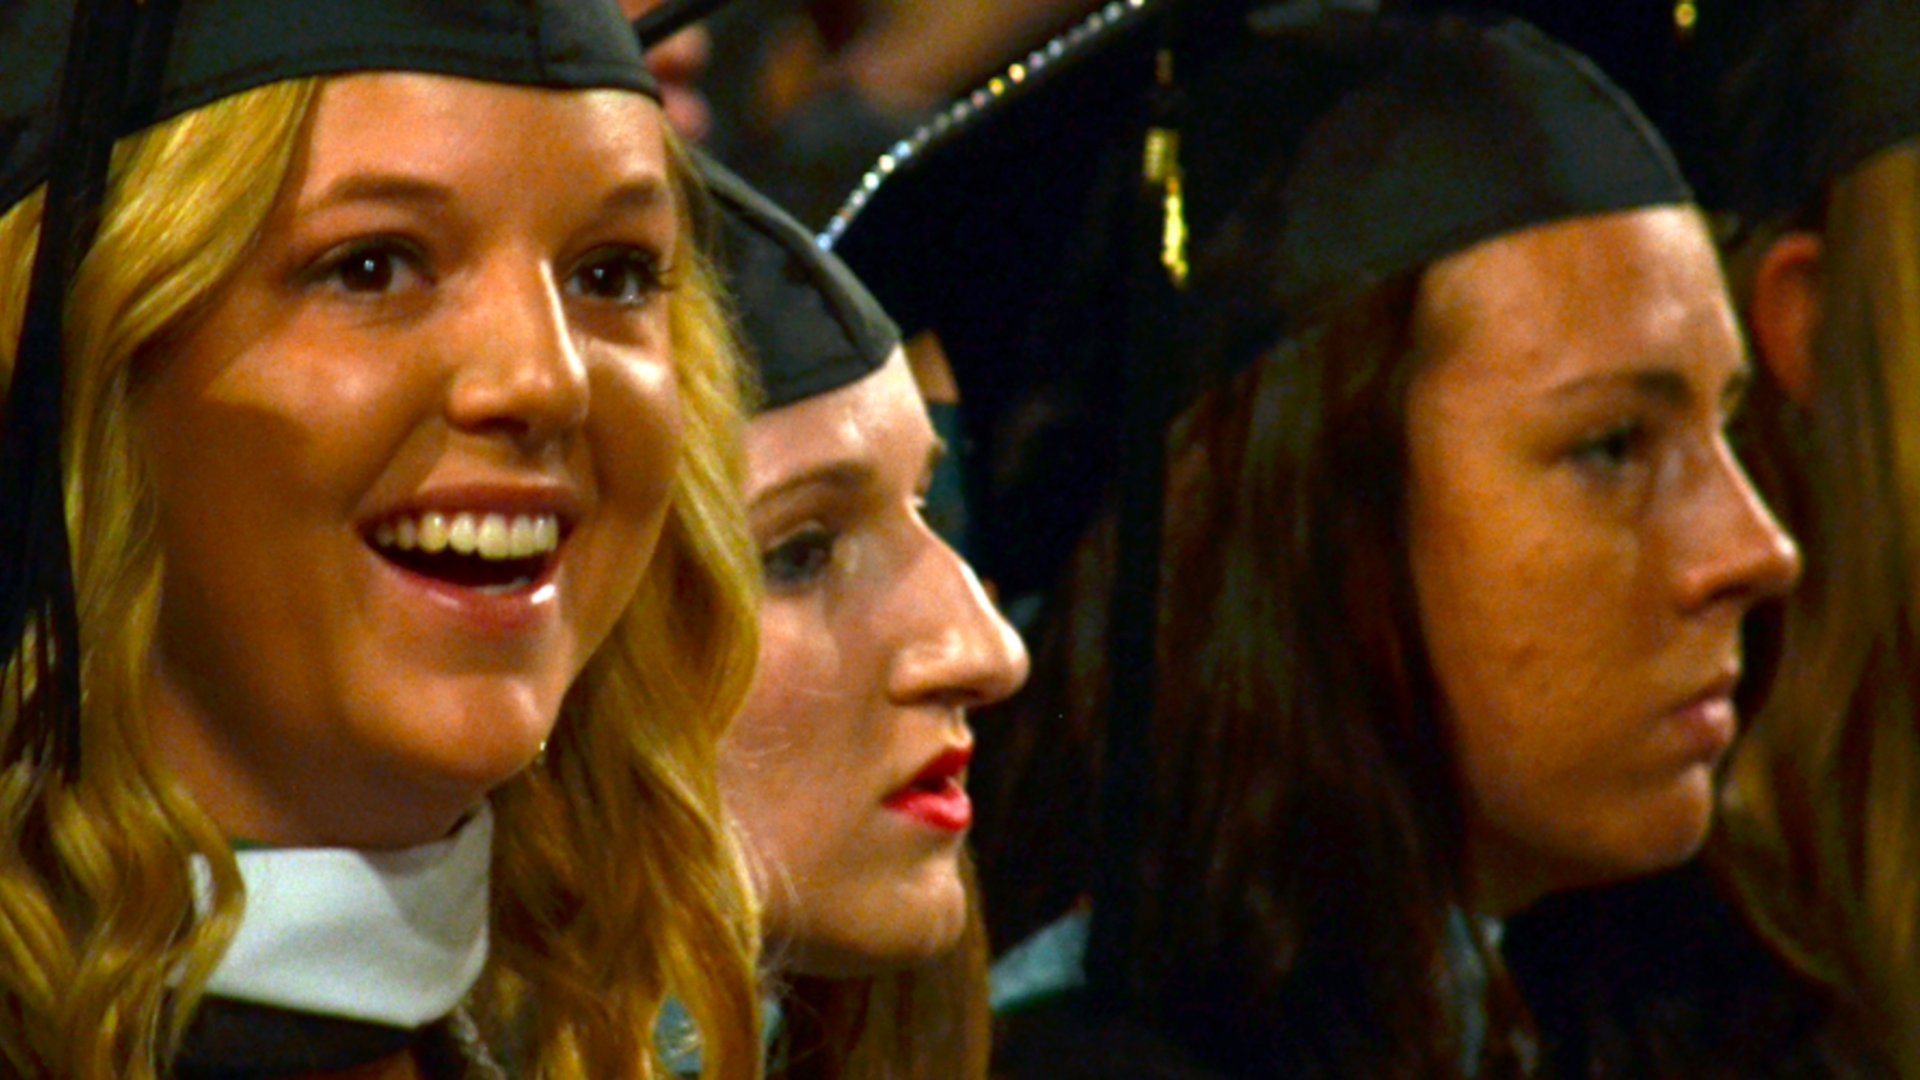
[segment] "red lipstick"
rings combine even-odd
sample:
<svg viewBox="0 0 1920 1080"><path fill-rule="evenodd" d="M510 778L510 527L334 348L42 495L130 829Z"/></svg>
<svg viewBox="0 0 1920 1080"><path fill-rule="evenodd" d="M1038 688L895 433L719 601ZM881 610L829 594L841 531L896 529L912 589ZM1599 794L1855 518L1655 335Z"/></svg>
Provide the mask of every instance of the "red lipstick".
<svg viewBox="0 0 1920 1080"><path fill-rule="evenodd" d="M970 747L946 750L931 761L906 785L886 797L883 806L936 829L952 833L964 832L971 825L972 811L971 802L964 785L963 776L971 756Z"/></svg>

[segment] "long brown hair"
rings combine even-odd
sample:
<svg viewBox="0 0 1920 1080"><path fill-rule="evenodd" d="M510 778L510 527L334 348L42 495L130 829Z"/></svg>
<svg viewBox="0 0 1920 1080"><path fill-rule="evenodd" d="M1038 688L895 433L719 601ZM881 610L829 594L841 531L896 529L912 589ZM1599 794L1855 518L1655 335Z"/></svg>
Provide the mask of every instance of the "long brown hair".
<svg viewBox="0 0 1920 1080"><path fill-rule="evenodd" d="M1806 551L1807 574L1785 608L1779 675L1729 767L1721 825L1711 850L1716 865L1770 946L1834 997L1845 1044L1903 1076L1920 1076L1920 745L1920 148L1911 142L1881 154L1836 182L1825 200L1819 324L1813 340L1813 392L1804 407L1777 393L1756 398L1756 473ZM1752 254L1734 259L1736 279Z"/></svg>
<svg viewBox="0 0 1920 1080"><path fill-rule="evenodd" d="M1416 271L1359 290L1323 309L1310 328L1250 363L1229 382L1202 395L1170 432L1158 690L1155 714L1156 812L1146 845L1131 866L1140 905L1126 976L1142 1018L1209 1065L1234 1075L1441 1076L1477 1071L1482 1078L1523 1071L1515 1050L1521 1011L1484 941L1461 942L1455 922L1463 897L1462 812L1454 767L1419 635L1404 544L1404 397L1421 355ZM1104 683L1104 618L1083 602L1111 578L1108 545L1096 537L1076 556L1070 607L1044 635L1030 686L1010 704L979 719L986 733L1021 732L1023 760L992 794L981 819L987 874L1049 878L1051 866L1018 861L1037 844L1008 835L1043 816L993 797L1046 784L1056 764L1048 758L1065 750L1071 773L1095 789ZM1062 882L1016 889L996 883L996 899L1012 900L1013 915L995 917L1027 930L1045 919L1036 902L1057 903L1073 886ZM1272 250L1256 241L1226 249L1214 271L1260 281L1257 261ZM1070 855L1067 866L1087 866L1098 839L1079 826L1037 845ZM1201 346L1210 356L1248 339L1246 313L1221 310L1221 326ZM1469 1062L1461 1010L1487 1008L1490 1029L1478 1061ZM1489 983L1463 979L1460 948L1475 951Z"/></svg>

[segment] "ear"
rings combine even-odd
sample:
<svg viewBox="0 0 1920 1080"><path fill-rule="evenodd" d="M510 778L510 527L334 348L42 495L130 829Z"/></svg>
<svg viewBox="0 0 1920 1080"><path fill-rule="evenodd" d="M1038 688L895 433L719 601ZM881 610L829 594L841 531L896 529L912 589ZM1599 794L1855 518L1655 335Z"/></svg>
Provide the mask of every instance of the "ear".
<svg viewBox="0 0 1920 1080"><path fill-rule="evenodd" d="M960 402L959 388L941 341L933 331L928 330L916 335L903 344L908 364L922 396L931 404L951 404Z"/></svg>
<svg viewBox="0 0 1920 1080"><path fill-rule="evenodd" d="M1806 406L1813 392L1817 374L1813 369L1813 338L1819 322L1822 240L1816 232L1796 231L1781 236L1762 256L1754 276L1748 317L1758 358L1795 403Z"/></svg>

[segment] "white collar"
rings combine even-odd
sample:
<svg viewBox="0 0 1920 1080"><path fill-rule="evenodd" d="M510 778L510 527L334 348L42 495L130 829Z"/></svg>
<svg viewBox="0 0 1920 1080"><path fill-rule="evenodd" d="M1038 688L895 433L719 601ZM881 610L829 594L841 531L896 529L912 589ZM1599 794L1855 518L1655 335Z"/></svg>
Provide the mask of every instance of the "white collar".
<svg viewBox="0 0 1920 1080"><path fill-rule="evenodd" d="M414 848L373 852L339 848L271 848L240 850L234 853L247 894L241 926L208 984L208 994L296 1011L414 1029L451 1013L476 982L487 958L493 815L484 803L450 838ZM203 858L193 865L202 910L211 894L211 877Z"/></svg>

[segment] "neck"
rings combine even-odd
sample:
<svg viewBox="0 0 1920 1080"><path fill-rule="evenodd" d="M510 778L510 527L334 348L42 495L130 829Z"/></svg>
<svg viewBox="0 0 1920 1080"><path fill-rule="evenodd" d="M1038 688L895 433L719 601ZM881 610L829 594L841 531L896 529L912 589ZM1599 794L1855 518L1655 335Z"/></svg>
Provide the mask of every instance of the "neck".
<svg viewBox="0 0 1920 1080"><path fill-rule="evenodd" d="M1469 890L1466 908L1471 914L1501 919L1512 917L1527 909L1555 889L1551 883L1555 875L1536 857L1509 854L1499 844L1469 844Z"/></svg>

